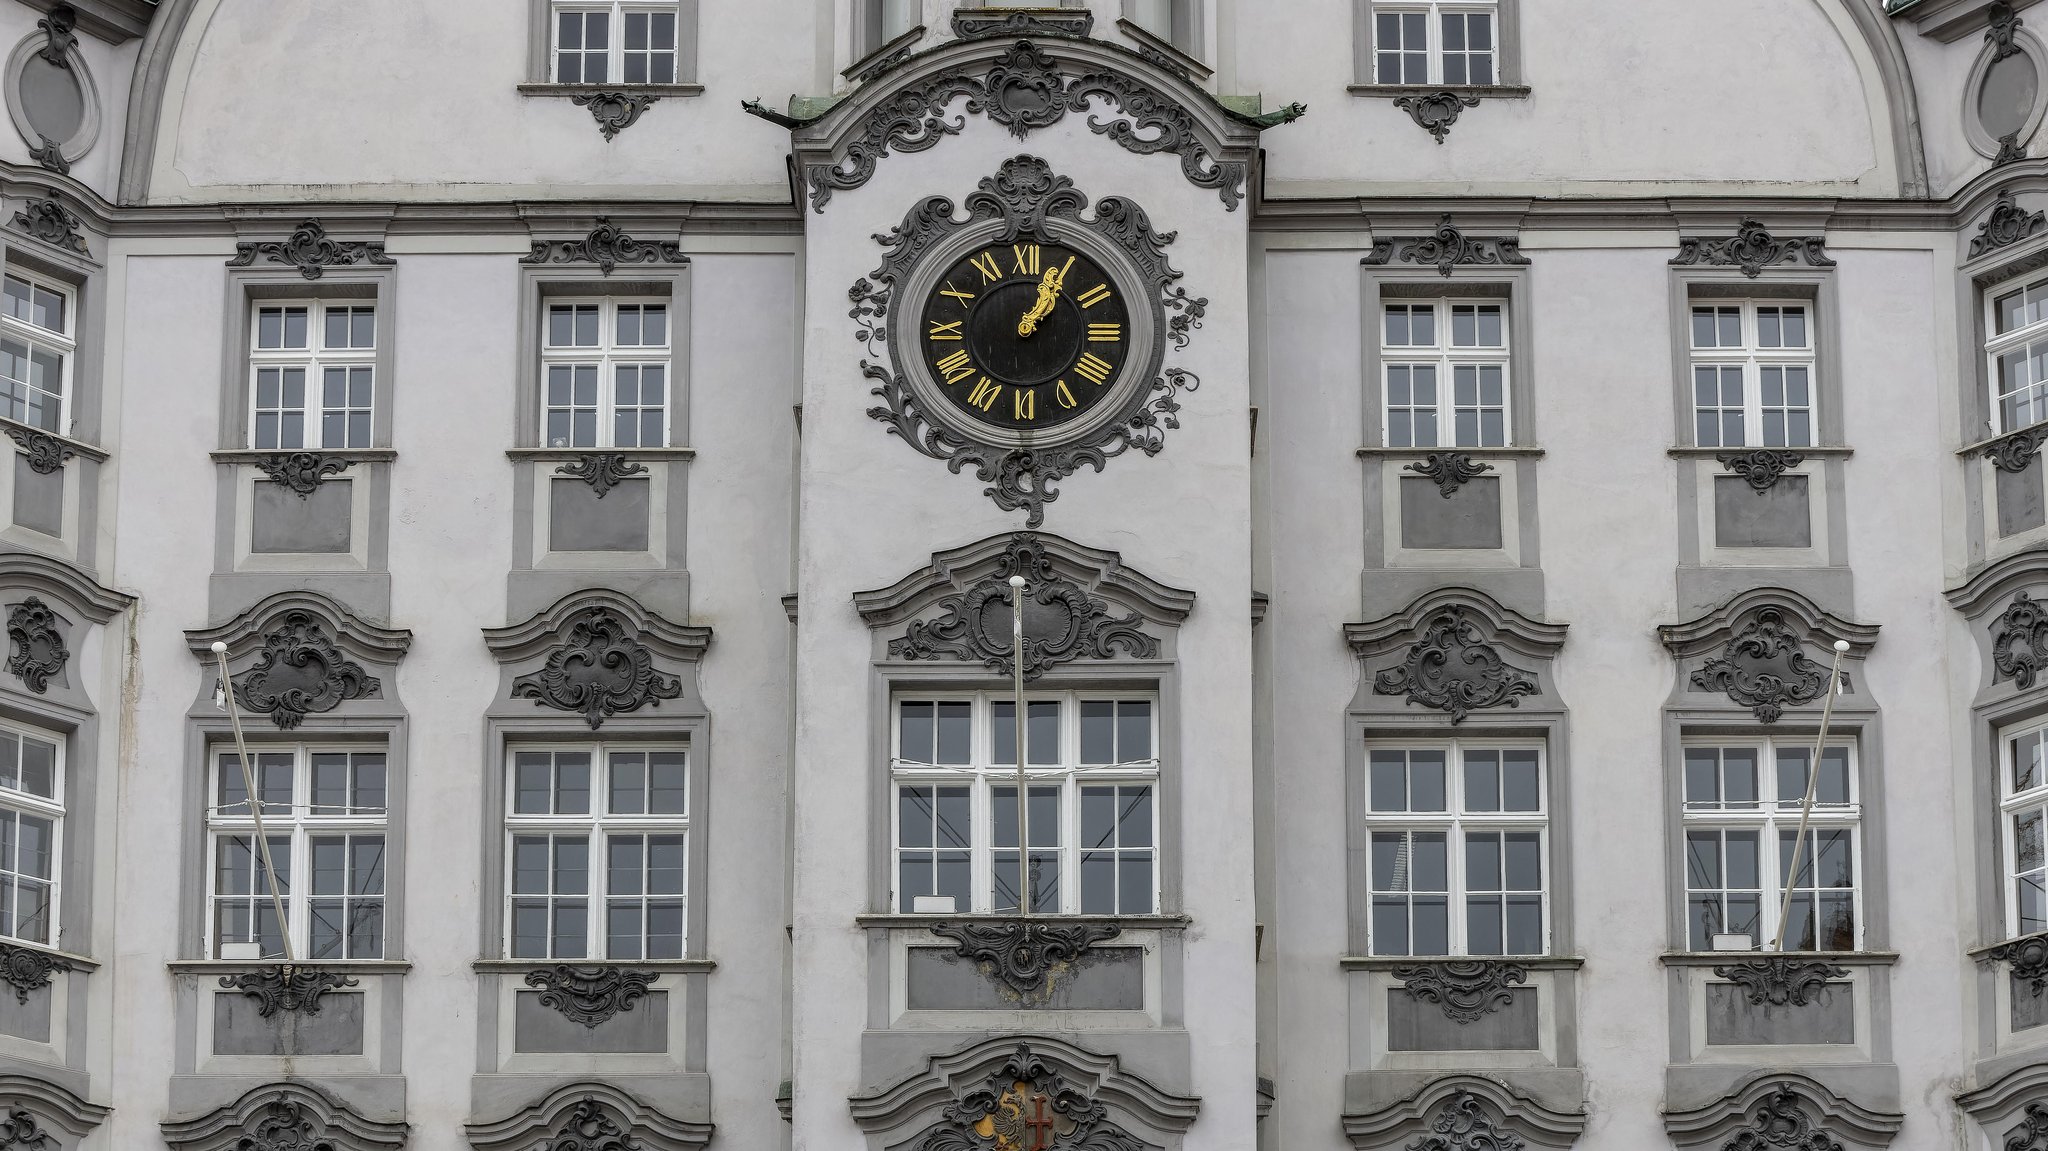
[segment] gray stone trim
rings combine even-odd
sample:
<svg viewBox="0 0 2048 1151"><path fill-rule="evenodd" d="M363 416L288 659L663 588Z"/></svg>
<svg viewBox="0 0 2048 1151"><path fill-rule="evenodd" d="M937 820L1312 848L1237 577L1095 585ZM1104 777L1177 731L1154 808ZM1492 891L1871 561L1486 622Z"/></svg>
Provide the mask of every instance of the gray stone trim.
<svg viewBox="0 0 2048 1151"><path fill-rule="evenodd" d="M2029 1123L2035 1113L2048 1104L2048 1062L2035 1059L1974 1090L1958 1092L1954 1097L1957 1107L1966 1113L1990 1139L1989 1146L2016 1151L2041 1151L2043 1141L2038 1137L2011 1149L2004 1140L2017 1132L2013 1125Z"/></svg>
<svg viewBox="0 0 2048 1151"><path fill-rule="evenodd" d="M132 604L135 597L102 586L78 568L53 558L26 552L0 552L0 587L28 590L55 598L94 624L106 624Z"/></svg>
<svg viewBox="0 0 2048 1151"><path fill-rule="evenodd" d="M1060 0L1060 5L1074 10L1065 12L1051 12L1040 10L1017 11L999 7L990 8L958 7L951 14L951 27L955 36L966 41L1019 36L1088 37L1093 29L1094 15L1087 8L1078 6L1081 0Z"/></svg>
<svg viewBox="0 0 2048 1151"><path fill-rule="evenodd" d="M1837 1094L1815 1078L1797 1072L1767 1071L1756 1074L1719 1099L1695 1109L1663 1112L1665 1130L1679 1151L1722 1151L1729 1147L1741 1147L1743 1132L1753 1132L1751 1140L1778 1138L1787 1149L1818 1151L1834 1147L1833 1142L1810 1142L1809 1133L1823 1133L1835 1140L1850 1140L1858 1151L1878 1151L1889 1146L1905 1119L1898 1111L1870 1108Z"/></svg>
<svg viewBox="0 0 2048 1151"><path fill-rule="evenodd" d="M1708 613L1685 623L1658 626L1659 639L1680 664L1683 679L1676 691L1688 706L1741 707L1765 725L1777 722L1787 711L1819 713L1835 641L1848 642L1837 709L1851 707L1860 666L1877 638L1878 626L1857 623L1831 614L1799 592L1784 588L1762 587L1739 593ZM1701 698L1702 694L1726 696L1728 703Z"/></svg>
<svg viewBox="0 0 2048 1151"><path fill-rule="evenodd" d="M363 620L327 596L311 591L274 593L226 625L185 632L188 647L207 669L215 665L210 646L216 640L228 643L230 667L245 665L232 675L237 699L243 707L267 712L280 729L296 728L309 713L331 711L351 701L382 699L382 683L361 664L394 666L410 647L411 631L381 627Z"/></svg>
<svg viewBox="0 0 2048 1151"><path fill-rule="evenodd" d="M2035 67L2037 77L2048 75L2048 47L2007 4L1993 3L1992 11L2004 10L2004 18L1994 15L1983 35L1981 48L1975 53L1956 106L1964 138L1974 152L1991 161L1994 168L2027 158L2027 147L2039 129L2044 113L2048 113L2048 94L2037 88L2033 104L2020 128L2005 137L1991 137L1979 119L1978 104L1981 87L1992 64L2011 55L2026 54Z"/></svg>
<svg viewBox="0 0 2048 1151"><path fill-rule="evenodd" d="M2040 211L2028 212L2018 207L2013 200L2010 188L2000 190L1996 201L1979 226L1977 235L1971 238L1967 254L1967 259L1974 260L1995 250L2030 238L2048 228L2048 215Z"/></svg>
<svg viewBox="0 0 2048 1151"><path fill-rule="evenodd" d="M1557 1110L1529 1094L1510 1087L1495 1075L1449 1073L1433 1078L1410 1096L1367 1111L1348 1102L1341 1119L1345 1135L1358 1151L1404 1146L1422 1151L1490 1151L1526 1148L1530 1151L1564 1151L1574 1145L1589 1119L1582 1102L1578 1110ZM1499 1134L1496 1142L1463 1138L1488 1128ZM1429 1140L1430 1134L1459 1137L1455 1143L1446 1138Z"/></svg>
<svg viewBox="0 0 2048 1151"><path fill-rule="evenodd" d="M72 255L88 260L92 257L87 241L81 233L81 220L66 209L53 191L48 199L27 199L11 220L11 226L32 237Z"/></svg>
<svg viewBox="0 0 2048 1151"><path fill-rule="evenodd" d="M16 1142L35 1151L41 1151L34 1141L21 1139L20 1116L25 1113L48 1134L55 1145L68 1149L91 1134L111 1112L110 1107L90 1102L57 1083L31 1075L8 1073L0 1075L0 1102L15 1125Z"/></svg>
<svg viewBox="0 0 2048 1151"><path fill-rule="evenodd" d="M1345 641L1366 669L1353 710L1389 711L1395 704L1373 701L1373 697L1400 697L1402 707L1417 704L1446 713L1454 726L1478 708L1520 707L1522 698L1549 696L1549 663L1563 646L1567 625L1547 623L1508 608L1484 592L1471 588L1445 587L1419 597L1403 611L1368 622L1343 625ZM1508 663L1500 647L1541 665L1533 671ZM1454 650L1460 658L1438 660Z"/></svg>
<svg viewBox="0 0 2048 1151"><path fill-rule="evenodd" d="M1087 595L1100 597L1117 608L1142 616L1147 623L1161 629L1175 629L1194 607L1195 593L1167 586L1123 564L1118 552L1094 549L1047 532L1019 532L1001 534L933 554L929 565L913 571L889 587L854 594L854 607L871 629L884 629L915 619L994 580L1000 580L1007 595L1007 581L1020 555L1027 555L1045 580L1069 582Z"/></svg>
<svg viewBox="0 0 2048 1151"><path fill-rule="evenodd" d="M650 1151L698 1151L710 1142L715 1130L707 1115L685 1117L669 1115L611 1083L585 1079L561 1085L527 1107L493 1120L472 1120L463 1126L469 1145L477 1151L539 1151L545 1149L605 1151L610 1148Z"/></svg>
<svg viewBox="0 0 2048 1151"><path fill-rule="evenodd" d="M156 0L22 0L30 7L44 11L52 11L60 7L70 9L77 29L111 44L119 44L144 34L157 8Z"/></svg>
<svg viewBox="0 0 2048 1151"><path fill-rule="evenodd" d="M405 1145L410 1131L406 1123L370 1120L328 1091L305 1081L288 1081L253 1088L234 1103L193 1118L165 1120L160 1126L163 1138L173 1151L298 1151L303 1148L331 1146L336 1151L395 1151Z"/></svg>
<svg viewBox="0 0 2048 1151"><path fill-rule="evenodd" d="M6 60L4 80L4 101L14 128L42 167L59 176L67 176L71 165L84 157L96 145L105 115L98 85L74 36L61 46L64 65L78 81L83 111L78 127L69 138L59 141L41 135L30 122L19 93L24 68L32 58L50 59L48 53L60 43L39 29L20 40ZM47 18L38 25L48 25Z"/></svg>

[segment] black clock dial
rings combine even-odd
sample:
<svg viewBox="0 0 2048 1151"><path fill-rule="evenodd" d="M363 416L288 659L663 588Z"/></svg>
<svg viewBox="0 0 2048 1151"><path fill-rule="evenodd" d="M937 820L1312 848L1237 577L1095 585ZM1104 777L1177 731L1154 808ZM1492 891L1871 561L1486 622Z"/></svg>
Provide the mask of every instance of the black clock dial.
<svg viewBox="0 0 2048 1151"><path fill-rule="evenodd" d="M1124 296L1099 265L1071 247L1026 236L1015 243L973 248L943 272L925 302L918 326L920 351L939 383L945 399L975 421L1009 430L1044 431L1078 419L1106 400L1125 367L1129 355L1130 315Z"/></svg>

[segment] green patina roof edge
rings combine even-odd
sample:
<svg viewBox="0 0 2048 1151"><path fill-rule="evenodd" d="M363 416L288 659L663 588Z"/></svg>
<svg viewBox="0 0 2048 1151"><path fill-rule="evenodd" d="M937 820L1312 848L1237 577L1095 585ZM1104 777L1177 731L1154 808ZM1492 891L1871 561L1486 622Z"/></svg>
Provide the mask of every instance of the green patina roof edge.
<svg viewBox="0 0 2048 1151"><path fill-rule="evenodd" d="M1896 15L1918 4L1922 0L1885 0L1885 13Z"/></svg>

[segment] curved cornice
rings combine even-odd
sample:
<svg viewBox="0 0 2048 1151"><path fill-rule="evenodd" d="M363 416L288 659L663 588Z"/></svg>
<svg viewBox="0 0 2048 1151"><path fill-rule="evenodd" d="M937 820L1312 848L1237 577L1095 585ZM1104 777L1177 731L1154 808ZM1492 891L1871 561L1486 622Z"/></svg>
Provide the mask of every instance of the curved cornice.
<svg viewBox="0 0 2048 1151"><path fill-rule="evenodd" d="M595 1148L614 1144L572 1138L558 1143L548 1140L578 1119L577 1109L587 1102L595 1105L596 1122L615 1124L638 1143L620 1142L618 1146L639 1146L648 1151L697 1151L710 1141L715 1129L712 1124L679 1119L666 1114L616 1086L589 1080L567 1083L530 1106L497 1120L465 1124L465 1132L471 1146L479 1151L523 1151L537 1147L570 1146Z"/></svg>
<svg viewBox="0 0 2048 1151"><path fill-rule="evenodd" d="M1687 657L1721 647L1747 614L1762 608L1777 608L1797 622L1809 642L1830 644L1841 640L1850 643L1849 657L1862 660L1878 638L1879 626L1859 623L1829 613L1801 592L1779 587L1760 587L1739 592L1711 611L1692 620L1658 627L1659 640L1676 656Z"/></svg>
<svg viewBox="0 0 2048 1151"><path fill-rule="evenodd" d="M1789 1086L1797 1095L1810 1117L1831 1135L1847 1136L1866 1146L1886 1147L1903 1124L1903 1114L1873 1110L1839 1095L1814 1078L1794 1072L1764 1071L1747 1078L1739 1088L1699 1108L1664 1114L1665 1133L1688 1148L1720 1147L1722 1141L1749 1122L1754 1111L1764 1100Z"/></svg>
<svg viewBox="0 0 2048 1151"><path fill-rule="evenodd" d="M1024 532L997 534L964 546L934 553L929 565L911 572L889 587L854 593L854 608L871 628L882 628L914 617L947 595L964 592L995 573L1015 543L1028 540L1041 545L1056 574L1071 579L1091 593L1101 594L1129 610L1139 611L1150 622L1174 627L1183 621L1194 605L1196 593L1168 586L1124 565L1118 552L1090 548L1049 532Z"/></svg>
<svg viewBox="0 0 2048 1151"><path fill-rule="evenodd" d="M1507 607L1484 592L1470 587L1451 586L1431 589L1398 612L1371 621L1345 624L1343 631L1346 643L1357 656L1370 658L1398 648L1426 627L1432 616L1446 608L1462 608L1484 622L1487 638L1528 657L1553 658L1565 641L1568 625L1538 620Z"/></svg>
<svg viewBox="0 0 2048 1151"><path fill-rule="evenodd" d="M92 1103L53 1083L27 1075L0 1074L0 1106L23 1106L38 1118L81 1140L101 1123L110 1112L110 1108Z"/></svg>
<svg viewBox="0 0 2048 1151"><path fill-rule="evenodd" d="M1984 1087L1955 1095L1957 1105L1982 1122L2010 1113L2029 1100L2048 1101L2048 1062L2037 1062L2017 1068Z"/></svg>
<svg viewBox="0 0 2048 1151"><path fill-rule="evenodd" d="M1950 604L1965 617L1975 621L2012 593L2032 583L2048 582L2048 548L2034 548L2012 554L1986 566L1964 583L1944 593Z"/></svg>
<svg viewBox="0 0 2048 1151"><path fill-rule="evenodd" d="M712 639L711 627L677 624L646 608L629 596L609 589L595 588L571 593L524 622L500 628L483 628L486 645L500 663L509 663L536 657L551 648L576 615L590 608L606 608L617 612L633 629L637 640L666 658L695 662L701 658Z"/></svg>
<svg viewBox="0 0 2048 1151"><path fill-rule="evenodd" d="M102 586L83 571L59 560L35 553L23 552L0 553L0 586L26 589L46 594L62 602L93 623L103 624L128 607L135 597Z"/></svg>
<svg viewBox="0 0 2048 1151"><path fill-rule="evenodd" d="M949 1054L930 1057L924 1070L873 1093L848 1098L852 1116L865 1132L885 1131L922 1113L952 1104L960 1092L976 1086L1022 1047L1046 1063L1054 1066L1085 1094L1163 1132L1184 1132L1199 1115L1200 1098L1173 1094L1122 1068L1120 1058L1091 1051L1064 1040L1035 1034L1008 1034L968 1045Z"/></svg>
<svg viewBox="0 0 2048 1151"><path fill-rule="evenodd" d="M294 1119L312 1123L315 1140L327 1140L339 1151L395 1151L405 1145L410 1130L405 1123L370 1120L337 1098L309 1083L293 1081L261 1085L248 1091L236 1101L189 1120L161 1123L162 1139L175 1151L229 1151L249 1130L268 1121L283 1122ZM252 1142L250 1146L266 1146L268 1142Z"/></svg>
<svg viewBox="0 0 2048 1151"><path fill-rule="evenodd" d="M1541 1148L1569 1148L1586 1128L1587 1113L1557 1111L1495 1079L1480 1074L1460 1073L1435 1078L1412 1096L1370 1113L1344 1115L1342 1121L1345 1134L1357 1148L1400 1145L1402 1139L1426 1132L1431 1116L1462 1093L1476 1096L1501 1113L1515 1134Z"/></svg>
<svg viewBox="0 0 2048 1151"><path fill-rule="evenodd" d="M251 653L284 615L297 609L309 612L323 621L338 647L359 659L387 665L396 663L408 651L413 633L405 629L392 629L369 623L326 595L312 590L298 589L271 594L229 622L206 629L186 630L185 635L189 650L203 660L212 660L210 645L217 641L227 642L231 661Z"/></svg>

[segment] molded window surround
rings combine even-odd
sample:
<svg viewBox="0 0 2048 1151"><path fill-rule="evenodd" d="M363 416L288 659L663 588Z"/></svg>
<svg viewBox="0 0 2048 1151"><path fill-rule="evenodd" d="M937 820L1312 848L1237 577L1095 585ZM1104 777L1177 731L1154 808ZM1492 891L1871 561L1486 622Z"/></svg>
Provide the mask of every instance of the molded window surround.
<svg viewBox="0 0 2048 1151"><path fill-rule="evenodd" d="M1519 40L1520 0L1352 0L1354 57L1353 94L1394 96L1444 91L1491 96L1525 96Z"/></svg>
<svg viewBox="0 0 2048 1151"><path fill-rule="evenodd" d="M0 937L51 948L59 937L65 805L65 742L59 734L30 726L0 721Z"/></svg>
<svg viewBox="0 0 2048 1151"><path fill-rule="evenodd" d="M72 249L13 236L0 243L0 274L9 290L0 303L0 363L19 363L28 375L7 374L23 383L6 383L6 390L22 401L0 405L0 433L53 435L59 448L68 454L55 472L32 472L26 465L34 457L27 444L0 441L10 459L0 459L0 542L94 568L97 543L98 471L109 454L98 446L105 319L104 270L97 261ZM61 332L37 319L50 320L53 306L64 310ZM54 401L33 412L25 404L34 392ZM80 229L81 242L91 249L104 242ZM22 484L52 489L39 499ZM37 376L56 389L34 385Z"/></svg>
<svg viewBox="0 0 2048 1151"><path fill-rule="evenodd" d="M698 79L699 0L530 0L528 77L519 90L526 95L574 95L606 90L669 96L695 95L703 91Z"/></svg>
<svg viewBox="0 0 2048 1151"><path fill-rule="evenodd" d="M1153 41L1149 46L1164 47L1200 67L1205 58L1208 34L1208 5L1202 0L1122 0L1122 17L1120 23L1127 35L1132 35L1142 43Z"/></svg>

